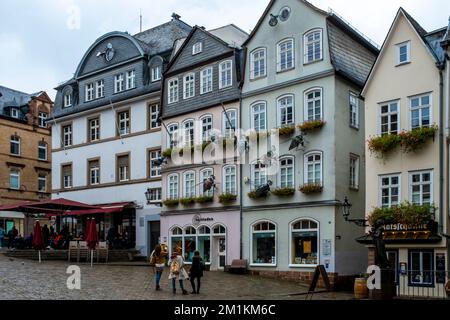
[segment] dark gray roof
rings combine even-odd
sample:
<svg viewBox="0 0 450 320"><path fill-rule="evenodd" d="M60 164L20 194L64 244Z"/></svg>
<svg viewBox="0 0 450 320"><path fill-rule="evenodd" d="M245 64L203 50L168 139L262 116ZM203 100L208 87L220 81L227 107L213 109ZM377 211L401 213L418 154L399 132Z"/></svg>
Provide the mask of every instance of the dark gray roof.
<svg viewBox="0 0 450 320"><path fill-rule="evenodd" d="M146 44L149 54L153 55L161 53L172 50L174 43L177 39L184 38L188 35L192 28L192 27L182 21L178 19L173 19L168 22L158 26L134 35L134 38Z"/></svg>
<svg viewBox="0 0 450 320"><path fill-rule="evenodd" d="M7 116L9 115L9 111L5 110L9 107L15 107L19 108L25 106L27 106L31 99L33 95L32 95L6 87L0 85L0 115ZM20 116L21 120L25 115L22 111Z"/></svg>
<svg viewBox="0 0 450 320"><path fill-rule="evenodd" d="M441 45L444 47L446 47L450 45L450 19L449 17L449 21L447 29L445 34L442 40Z"/></svg>

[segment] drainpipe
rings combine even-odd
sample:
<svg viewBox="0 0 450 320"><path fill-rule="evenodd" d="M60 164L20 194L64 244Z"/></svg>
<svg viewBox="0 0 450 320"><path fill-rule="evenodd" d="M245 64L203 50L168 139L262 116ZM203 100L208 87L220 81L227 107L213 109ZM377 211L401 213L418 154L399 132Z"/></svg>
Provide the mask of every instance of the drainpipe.
<svg viewBox="0 0 450 320"><path fill-rule="evenodd" d="M240 161L239 166L239 181L240 185L239 189L240 207L240 258L242 261L243 257L243 175L243 168L242 161ZM240 96L239 103L239 128L242 128L242 99ZM246 153L244 151L244 158Z"/></svg>
<svg viewBox="0 0 450 320"><path fill-rule="evenodd" d="M441 64L438 64L439 72L439 119L439 168L440 172L439 177L440 182L439 199L439 217L438 230L439 234L444 234L443 226L444 212L443 208L444 202L445 179L444 166L444 157L447 157L444 154L444 131L446 131L444 120L444 93L443 74L443 70L445 67L445 62Z"/></svg>

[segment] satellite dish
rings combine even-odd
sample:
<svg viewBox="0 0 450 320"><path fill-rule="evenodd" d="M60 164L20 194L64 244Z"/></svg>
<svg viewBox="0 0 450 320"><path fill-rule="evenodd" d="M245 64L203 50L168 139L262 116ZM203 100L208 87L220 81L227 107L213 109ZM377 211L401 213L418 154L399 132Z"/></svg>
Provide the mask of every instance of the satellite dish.
<svg viewBox="0 0 450 320"><path fill-rule="evenodd" d="M269 21L269 25L272 27L275 27L278 23L278 16L274 16L273 14L270 14L271 17Z"/></svg>
<svg viewBox="0 0 450 320"><path fill-rule="evenodd" d="M299 136L294 137L291 142L289 149L289 151L296 149L301 146L303 148L305 143L303 135L297 135Z"/></svg>

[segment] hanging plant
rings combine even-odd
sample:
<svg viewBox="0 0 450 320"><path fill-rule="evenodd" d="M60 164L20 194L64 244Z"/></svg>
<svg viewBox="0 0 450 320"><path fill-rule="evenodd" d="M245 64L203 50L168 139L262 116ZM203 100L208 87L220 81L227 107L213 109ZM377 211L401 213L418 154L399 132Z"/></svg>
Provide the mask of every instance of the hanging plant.
<svg viewBox="0 0 450 320"><path fill-rule="evenodd" d="M167 207L173 207L178 206L180 201L178 200L180 199L168 199L163 201L163 205Z"/></svg>
<svg viewBox="0 0 450 320"><path fill-rule="evenodd" d="M298 126L299 129L303 132L309 132L320 129L321 128L326 124L326 122L322 120L308 120L310 121L306 121Z"/></svg>
<svg viewBox="0 0 450 320"><path fill-rule="evenodd" d="M272 190L271 189L271 193L275 195L275 196L282 197L287 197L292 196L295 194L295 190L296 189L287 187L288 188L280 188Z"/></svg>
<svg viewBox="0 0 450 320"><path fill-rule="evenodd" d="M200 196L202 197L197 197L195 200L195 202L199 204L212 203L214 201L214 197L212 196Z"/></svg>
<svg viewBox="0 0 450 320"><path fill-rule="evenodd" d="M292 135L295 131L295 127L292 123L292 125L287 125L282 127L278 129L279 136L288 136Z"/></svg>
<svg viewBox="0 0 450 320"><path fill-rule="evenodd" d="M323 187L321 184L315 183L310 183L306 184L302 185L304 186L300 186L299 191L305 194L312 194L319 193L323 191Z"/></svg>
<svg viewBox="0 0 450 320"><path fill-rule="evenodd" d="M167 149L162 152L162 156L166 158L171 158L173 149L171 148L169 148Z"/></svg>
<svg viewBox="0 0 450 320"><path fill-rule="evenodd" d="M181 200L180 198L180 203L184 206L189 206L193 205L196 201L196 198L182 198Z"/></svg>
<svg viewBox="0 0 450 320"><path fill-rule="evenodd" d="M432 221L433 212L437 209L434 205L420 205L412 204L408 202L404 202L399 205L388 208L375 208L372 212L368 217L369 223L373 226L377 221L382 220L386 224L397 223L413 225L422 224L427 224Z"/></svg>
<svg viewBox="0 0 450 320"><path fill-rule="evenodd" d="M438 126L434 125L430 127L422 127L414 129L409 132L402 132L398 135L401 137L401 144L403 152L407 153L411 152L415 152L420 149L426 144L429 139L434 139L435 135L438 130Z"/></svg>
<svg viewBox="0 0 450 320"><path fill-rule="evenodd" d="M219 202L223 204L227 204L233 202L237 200L237 195L229 193L224 193L220 195L219 196Z"/></svg>

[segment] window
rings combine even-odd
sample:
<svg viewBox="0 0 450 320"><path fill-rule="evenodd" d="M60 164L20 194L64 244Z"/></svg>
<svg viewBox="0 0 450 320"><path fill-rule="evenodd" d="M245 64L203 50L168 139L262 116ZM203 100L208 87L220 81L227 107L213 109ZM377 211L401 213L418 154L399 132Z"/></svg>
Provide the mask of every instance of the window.
<svg viewBox="0 0 450 320"><path fill-rule="evenodd" d="M62 185L64 189L67 189L72 187L72 165L63 165L62 168Z"/></svg>
<svg viewBox="0 0 450 320"><path fill-rule="evenodd" d="M359 189L359 156L351 154L350 157L350 163L349 168L350 172L349 181L349 185L351 189Z"/></svg>
<svg viewBox="0 0 450 320"><path fill-rule="evenodd" d="M204 184L206 180L212 176L213 176L213 169L208 169L210 168L206 169L205 169L200 172L200 181L201 179L200 190L202 194L203 192L203 196L208 197L212 197L214 194L214 190L213 186L211 189L205 191L204 188Z"/></svg>
<svg viewBox="0 0 450 320"><path fill-rule="evenodd" d="M200 73L201 77L200 82L200 93L203 94L210 92L212 92L213 80L213 68L211 67L207 67L209 68L203 69Z"/></svg>
<svg viewBox="0 0 450 320"><path fill-rule="evenodd" d="M400 175L391 175L389 176L380 176L380 186L381 208L388 208L399 204L400 190Z"/></svg>
<svg viewBox="0 0 450 320"><path fill-rule="evenodd" d="M429 287L434 286L434 265L433 261L434 257L434 254L432 250L409 250L409 286L420 286Z"/></svg>
<svg viewBox="0 0 450 320"><path fill-rule="evenodd" d="M200 256L202 256L204 260L205 263L210 263L211 261L210 257L211 253L211 229L207 226L200 226L198 229L198 239L197 250L200 251Z"/></svg>
<svg viewBox="0 0 450 320"><path fill-rule="evenodd" d="M308 184L317 184L322 185L322 154L320 153L312 153L305 155L305 183Z"/></svg>
<svg viewBox="0 0 450 320"><path fill-rule="evenodd" d="M136 74L135 70L131 70L126 73L126 90L134 89L136 86Z"/></svg>
<svg viewBox="0 0 450 320"><path fill-rule="evenodd" d="M184 198L195 198L196 194L195 187L195 173L193 172L189 172L184 174Z"/></svg>
<svg viewBox="0 0 450 320"><path fill-rule="evenodd" d="M291 234L290 232L291 240L291 265L309 265L313 266L318 265L318 251L319 245L318 238L318 225L315 221L309 220L301 220L296 222L291 225Z"/></svg>
<svg viewBox="0 0 450 320"><path fill-rule="evenodd" d="M266 76L266 49L264 48L260 48L262 49L257 49L253 52L251 53L250 78L253 79Z"/></svg>
<svg viewBox="0 0 450 320"><path fill-rule="evenodd" d="M202 141L205 142L209 141L210 139L212 128L212 116L206 116L201 119L202 123Z"/></svg>
<svg viewBox="0 0 450 320"><path fill-rule="evenodd" d="M129 156L127 155L122 155L124 156L119 156L117 157L118 177L118 181L121 182L125 182L130 180L129 158Z"/></svg>
<svg viewBox="0 0 450 320"><path fill-rule="evenodd" d="M103 98L104 96L104 80L100 80L96 82L96 99Z"/></svg>
<svg viewBox="0 0 450 320"><path fill-rule="evenodd" d="M10 141L10 153L14 155L20 155L21 150L20 145L20 141L21 143L20 137L16 136L11 136Z"/></svg>
<svg viewBox="0 0 450 320"><path fill-rule="evenodd" d="M293 97L292 95L288 95L280 98L277 100L278 112L278 116L279 126L281 127L293 124L294 122L294 112Z"/></svg>
<svg viewBox="0 0 450 320"><path fill-rule="evenodd" d="M277 49L278 53L277 58L277 71L279 72L291 69L293 69L295 65L294 62L294 40L292 39L288 39L278 44Z"/></svg>
<svg viewBox="0 0 450 320"><path fill-rule="evenodd" d="M380 105L381 110L380 111L380 123L381 127L380 130L381 135L394 134L398 134L399 128L398 122L399 120L399 115L398 102L391 102Z"/></svg>
<svg viewBox="0 0 450 320"><path fill-rule="evenodd" d="M213 232L214 235L225 235L226 233L226 229L225 227L221 225L218 225L214 227Z"/></svg>
<svg viewBox="0 0 450 320"><path fill-rule="evenodd" d="M62 127L63 141L63 146L66 147L71 146L72 144L72 125L67 125Z"/></svg>
<svg viewBox="0 0 450 320"><path fill-rule="evenodd" d="M418 172L410 173L409 176L410 189L409 191L410 195L410 199L413 204L420 205L431 205L433 201L432 192L433 188L432 181L432 171L427 171L423 172Z"/></svg>
<svg viewBox="0 0 450 320"><path fill-rule="evenodd" d="M196 233L197 233L195 228L191 226L189 226L185 228L185 230L183 239L184 244L183 251L183 257L185 262L191 262L197 247L196 244Z"/></svg>
<svg viewBox="0 0 450 320"><path fill-rule="evenodd" d="M156 161L161 158L161 150L152 150L154 151L149 151L150 165L150 178L160 177L161 175L161 165L155 165L155 161Z"/></svg>
<svg viewBox="0 0 450 320"><path fill-rule="evenodd" d="M397 49L397 65L408 63L410 62L410 41L399 44L396 45Z"/></svg>
<svg viewBox="0 0 450 320"><path fill-rule="evenodd" d="M158 81L161 80L161 66L156 66L152 68L151 69L151 76L152 82Z"/></svg>
<svg viewBox="0 0 450 320"><path fill-rule="evenodd" d="M38 191L41 192L46 192L47 186L47 178L46 174L42 174L42 173L38 175Z"/></svg>
<svg viewBox="0 0 450 320"><path fill-rule="evenodd" d="M194 55L198 54L202 52L202 43L200 42L198 42L194 44L192 50L192 54Z"/></svg>
<svg viewBox="0 0 450 320"><path fill-rule="evenodd" d="M322 89L318 88L319 89L313 89L305 93L305 113L306 117L305 121L310 121L321 120L322 118Z"/></svg>
<svg viewBox="0 0 450 320"><path fill-rule="evenodd" d="M19 117L19 110L16 108L11 108L10 110L10 114L12 118L14 118L18 119Z"/></svg>
<svg viewBox="0 0 450 320"><path fill-rule="evenodd" d="M85 87L85 101L88 102L93 100L94 98L94 84L92 83L87 83Z"/></svg>
<svg viewBox="0 0 450 320"><path fill-rule="evenodd" d="M316 30L311 31L304 35L304 62L305 64L314 62L322 59L322 30Z"/></svg>
<svg viewBox="0 0 450 320"><path fill-rule="evenodd" d="M124 75L122 74L117 74L114 79L114 93L118 93L124 91Z"/></svg>
<svg viewBox="0 0 450 320"><path fill-rule="evenodd" d="M261 131L266 130L266 104L263 102L259 102L261 103L257 103L252 106L252 129L253 129L258 132Z"/></svg>
<svg viewBox="0 0 450 320"><path fill-rule="evenodd" d="M194 145L194 121L191 120L186 122L183 125L183 147L189 147Z"/></svg>
<svg viewBox="0 0 450 320"><path fill-rule="evenodd" d="M183 247L183 231L182 229L178 227L174 227L171 231L170 238L170 242L171 242L170 246L172 255L175 251L176 252L180 255L182 255Z"/></svg>
<svg viewBox="0 0 450 320"><path fill-rule="evenodd" d="M95 118L93 119L89 119L89 141L92 142L96 141L100 139L100 120L99 118Z"/></svg>
<svg viewBox="0 0 450 320"><path fill-rule="evenodd" d="M398 284L399 268L398 250L387 250L386 252L389 264L392 270L394 270L395 274L395 283Z"/></svg>
<svg viewBox="0 0 450 320"><path fill-rule="evenodd" d="M261 163L257 163L253 165L253 186L255 190L264 185L267 183L267 178L266 165Z"/></svg>
<svg viewBox="0 0 450 320"><path fill-rule="evenodd" d="M41 160L46 161L47 159L47 143L43 142L39 142L38 145L38 159Z"/></svg>
<svg viewBox="0 0 450 320"><path fill-rule="evenodd" d="M431 123L431 94L426 94L428 95L419 96L411 98L410 99L411 125L411 129L414 129L422 127L429 127Z"/></svg>
<svg viewBox="0 0 450 320"><path fill-rule="evenodd" d="M12 169L10 172L10 189L20 190L20 170L16 169Z"/></svg>
<svg viewBox="0 0 450 320"><path fill-rule="evenodd" d="M168 81L168 103L173 103L178 102L178 79L172 79Z"/></svg>
<svg viewBox="0 0 450 320"><path fill-rule="evenodd" d="M39 112L38 115L38 126L42 128L47 128L47 123L46 123L48 116L48 114L44 112Z"/></svg>
<svg viewBox="0 0 450 320"><path fill-rule="evenodd" d="M149 188L150 197L149 202L152 203L157 203L161 202L162 189L160 188L151 188L150 190Z"/></svg>
<svg viewBox="0 0 450 320"><path fill-rule="evenodd" d="M72 106L72 103L71 94L64 94L64 108L67 108Z"/></svg>
<svg viewBox="0 0 450 320"><path fill-rule="evenodd" d="M128 110L126 111L120 112L119 111L118 116L119 134L120 136L130 134L130 121L129 112Z"/></svg>
<svg viewBox="0 0 450 320"><path fill-rule="evenodd" d="M171 200L178 199L179 197L178 175L176 174L172 175L171 174L168 178L168 190L167 195L168 193L168 199L173 199Z"/></svg>
<svg viewBox="0 0 450 320"><path fill-rule="evenodd" d="M173 148L178 146L178 138L179 140L178 133L179 135L178 128L178 124L175 124L168 126L168 140L169 140L167 144L170 148Z"/></svg>
<svg viewBox="0 0 450 320"><path fill-rule="evenodd" d="M294 188L294 158L290 157L286 157L288 158L284 158L280 159L280 188Z"/></svg>
<svg viewBox="0 0 450 320"><path fill-rule="evenodd" d="M183 98L186 99L190 98L195 96L195 75L196 74L192 73L187 75L184 77L184 87Z"/></svg>
<svg viewBox="0 0 450 320"><path fill-rule="evenodd" d="M100 182L100 165L99 160L92 160L88 162L89 172L89 184L92 185L98 185Z"/></svg>
<svg viewBox="0 0 450 320"><path fill-rule="evenodd" d="M359 129L359 102L358 97L356 94L352 93L351 92L349 96L350 112L350 126L357 129L358 127Z"/></svg>
<svg viewBox="0 0 450 320"><path fill-rule="evenodd" d="M230 138L234 137L237 124L237 111L235 110L228 110L222 114L223 127L224 133L226 138Z"/></svg>
<svg viewBox="0 0 450 320"><path fill-rule="evenodd" d="M232 86L232 61L230 60L226 60L228 61L222 62L219 66L219 89L225 88L231 86Z"/></svg>
<svg viewBox="0 0 450 320"><path fill-rule="evenodd" d="M236 181L236 167L234 166L225 166L223 170L223 179L224 181L223 192L227 194L231 194L235 195L237 194Z"/></svg>
<svg viewBox="0 0 450 320"><path fill-rule="evenodd" d="M252 255L252 264L261 265L276 265L276 227L274 223L268 222L260 222L252 226L252 243L251 247Z"/></svg>
<svg viewBox="0 0 450 320"><path fill-rule="evenodd" d="M159 121L158 122L160 107L158 104L154 104L149 107L150 113L150 129L157 129L161 127L161 125Z"/></svg>

